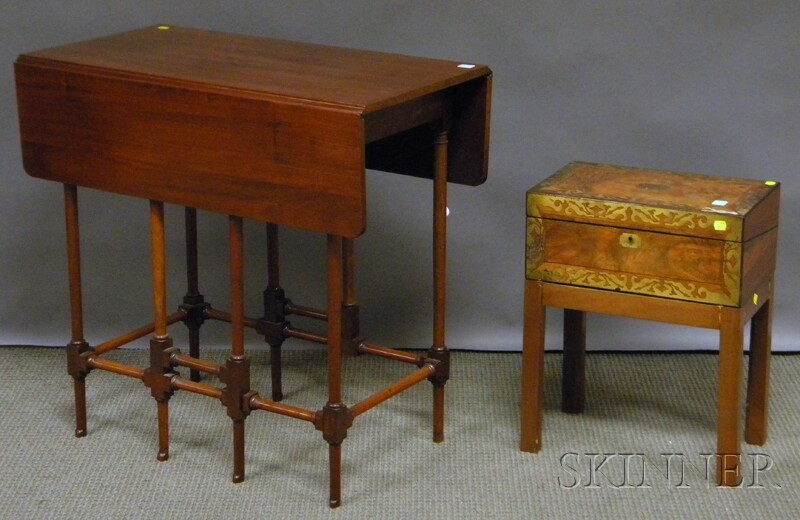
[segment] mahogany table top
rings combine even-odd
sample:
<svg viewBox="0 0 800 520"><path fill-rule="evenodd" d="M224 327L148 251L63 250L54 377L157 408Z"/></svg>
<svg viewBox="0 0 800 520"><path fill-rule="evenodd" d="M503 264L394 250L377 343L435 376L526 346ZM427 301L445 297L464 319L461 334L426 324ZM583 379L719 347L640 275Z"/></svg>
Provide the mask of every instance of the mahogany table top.
<svg viewBox="0 0 800 520"><path fill-rule="evenodd" d="M29 174L41 178L345 236L359 236L366 224L364 170L368 168L432 178L432 124L443 118L450 123L449 181L472 185L483 183L487 174L491 72L487 66L174 27L156 26L21 55L15 64L24 165Z"/></svg>

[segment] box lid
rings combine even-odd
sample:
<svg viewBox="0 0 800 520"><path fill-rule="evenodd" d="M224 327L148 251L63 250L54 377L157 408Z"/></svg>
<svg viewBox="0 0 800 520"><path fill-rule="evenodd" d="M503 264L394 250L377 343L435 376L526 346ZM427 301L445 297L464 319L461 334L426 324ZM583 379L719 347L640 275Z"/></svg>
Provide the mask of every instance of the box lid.
<svg viewBox="0 0 800 520"><path fill-rule="evenodd" d="M667 233L734 241L746 241L778 225L778 212L779 182L730 178L580 162L572 162L527 192L527 215L531 216L657 231Z"/></svg>

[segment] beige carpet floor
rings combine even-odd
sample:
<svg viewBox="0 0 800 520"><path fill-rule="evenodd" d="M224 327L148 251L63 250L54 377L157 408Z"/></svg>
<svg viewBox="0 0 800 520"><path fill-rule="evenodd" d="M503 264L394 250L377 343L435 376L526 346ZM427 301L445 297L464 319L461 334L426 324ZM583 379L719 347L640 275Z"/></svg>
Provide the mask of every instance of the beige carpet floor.
<svg viewBox="0 0 800 520"><path fill-rule="evenodd" d="M718 489L704 469L715 448L717 356L706 354L591 354L588 359L587 412L572 416L559 412L560 354L546 355L546 407L543 451L535 455L517 451L520 354L454 352L452 377L448 389L446 443L431 443L429 384L420 385L358 418L344 443L344 504L336 511L327 508L327 446L310 424L258 411L247 419L247 480L242 484L231 484L231 424L219 402L189 393L178 393L171 401L171 460L157 463L155 405L141 382L96 370L88 376L89 436L77 440L73 435L72 391L63 349L1 348L0 353L0 445L0 519L91 519L184 518L188 519L325 518L459 519L510 518L800 518L800 355L772 356L770 436L765 447L743 445L745 478L740 489ZM326 356L320 349L285 352L285 402L318 410L324 402ZM404 365L362 357L347 360L345 401L353 403L409 371ZM269 386L265 352L253 353L253 387L265 393ZM113 359L144 366L147 353L129 350L113 353ZM209 355L221 360L225 353L215 352Z"/></svg>

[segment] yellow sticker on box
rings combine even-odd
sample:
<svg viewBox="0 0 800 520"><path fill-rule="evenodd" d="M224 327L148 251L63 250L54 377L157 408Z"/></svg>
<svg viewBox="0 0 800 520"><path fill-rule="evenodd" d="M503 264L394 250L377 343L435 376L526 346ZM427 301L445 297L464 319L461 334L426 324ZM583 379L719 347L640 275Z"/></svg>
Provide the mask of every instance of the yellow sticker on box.
<svg viewBox="0 0 800 520"><path fill-rule="evenodd" d="M727 225L726 221L722 220L715 220L713 225L715 230L718 231L726 231L727 229Z"/></svg>

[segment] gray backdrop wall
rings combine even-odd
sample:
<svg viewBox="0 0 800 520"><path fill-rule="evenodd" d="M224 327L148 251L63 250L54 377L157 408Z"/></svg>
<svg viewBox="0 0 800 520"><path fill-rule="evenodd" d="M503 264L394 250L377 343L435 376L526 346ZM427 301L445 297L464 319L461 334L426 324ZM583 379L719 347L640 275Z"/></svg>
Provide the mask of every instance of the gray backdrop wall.
<svg viewBox="0 0 800 520"><path fill-rule="evenodd" d="M12 67L18 53L160 23L488 64L495 70L489 182L478 188L452 187L450 200L448 345L461 349L516 350L521 349L525 191L569 161L582 160L779 181L783 183L774 349L795 351L800 325L794 260L798 254L795 170L800 161L800 1L695 1L624 0L608 1L323 1L3 0L0 13L0 344L65 344L69 330L61 187L27 177L21 168ZM357 243L362 325L371 340L397 346L426 348L430 343L430 182L372 172L368 174L369 228ZM150 320L149 244L146 201L83 191L81 197L87 339L94 343ZM715 332L591 316L589 347L597 349L684 349L717 348ZM283 236L284 285L297 303L324 305L324 238L288 229ZM210 301L227 308L227 221L220 215L201 216L202 287ZM246 224L248 305L256 315L265 276L262 225ZM177 306L183 291L181 211L172 207L168 212L170 295ZM208 340L219 347L227 342L227 330L219 326ZM560 327L558 312L549 313L550 331ZM549 334L548 348L559 348L557 334ZM250 348L261 348L257 337L248 335Z"/></svg>

